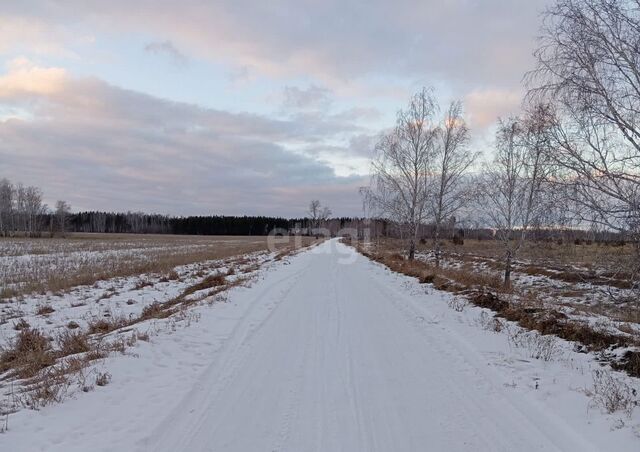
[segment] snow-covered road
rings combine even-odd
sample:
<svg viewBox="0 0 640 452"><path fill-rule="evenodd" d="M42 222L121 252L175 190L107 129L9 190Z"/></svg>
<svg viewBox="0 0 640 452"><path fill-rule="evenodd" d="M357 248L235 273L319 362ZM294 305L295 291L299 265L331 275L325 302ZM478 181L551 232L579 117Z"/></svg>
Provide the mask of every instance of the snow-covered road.
<svg viewBox="0 0 640 452"><path fill-rule="evenodd" d="M403 295L372 276L368 261L337 242L328 242L317 249L292 277L282 281L270 290L280 291L282 298L267 318L248 335L243 330L250 325L241 326L218 360L213 363L195 389L160 427L149 450L276 451L320 451L517 450L590 450L587 445L558 419L538 412L533 406L515 407L484 371L486 364L480 362L445 331L411 312Z"/></svg>
<svg viewBox="0 0 640 452"><path fill-rule="evenodd" d="M41 415L16 420L20 425L0 439L1 450L109 450L188 451L466 451L601 450L607 443L620 450L634 450L629 431L610 440L600 435L610 433L598 417L591 427L584 420L584 406L559 413L531 393L543 394L535 389L514 390L494 366L489 365L475 342L445 319L446 304L440 296L423 294L418 297L402 284L409 278L398 277L334 240L292 258L250 288L239 290L234 303L204 308L217 313L189 328L188 339L179 332L148 347L157 347L152 359L148 350L141 350L139 359L126 359L129 367L114 365L114 385L44 410ZM568 405L585 397L581 394L571 393ZM492 343L495 333L479 332ZM602 439L598 448L592 444L595 437ZM171 370L171 360L178 360L177 369ZM580 413L567 421L567 413ZM156 374L169 367L164 377Z"/></svg>

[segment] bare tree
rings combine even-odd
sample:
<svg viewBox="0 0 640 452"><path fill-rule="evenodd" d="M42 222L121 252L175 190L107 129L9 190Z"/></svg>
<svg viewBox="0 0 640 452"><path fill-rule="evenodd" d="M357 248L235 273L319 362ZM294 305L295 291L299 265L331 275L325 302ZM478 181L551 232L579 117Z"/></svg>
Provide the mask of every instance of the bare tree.
<svg viewBox="0 0 640 452"><path fill-rule="evenodd" d="M438 109L431 90L423 89L413 97L407 108L398 113L395 129L382 136L376 146L376 156L372 165L373 175L372 186L368 195L368 199L381 216L389 218L401 226L407 240L408 256L410 260L414 259L419 225L424 222L428 213L426 206L428 198L430 181L429 172L434 153L434 147L437 137L437 127L434 123L434 116Z"/></svg>
<svg viewBox="0 0 640 452"><path fill-rule="evenodd" d="M0 180L0 236L7 236L13 229L14 201L14 187L7 178Z"/></svg>
<svg viewBox="0 0 640 452"><path fill-rule="evenodd" d="M41 231L42 216L47 212L47 206L42 203L42 193L40 189L32 186L24 187L23 204L25 220L25 232L30 236L37 236Z"/></svg>
<svg viewBox="0 0 640 452"><path fill-rule="evenodd" d="M328 207L323 207L319 200L312 200L309 205L308 213L310 220L312 230L314 230L317 235L317 230L323 222L324 222L331 216L332 212Z"/></svg>
<svg viewBox="0 0 640 452"><path fill-rule="evenodd" d="M465 174L478 155L470 151L467 146L469 139L469 130L463 118L463 110L461 102L451 102L438 133L440 139L433 157L431 174L433 178L432 185L432 192L429 198L429 205L434 225L433 247L436 268L440 266L441 252L440 237L443 223L454 217L459 210L468 202L470 193L470 186L464 179Z"/></svg>
<svg viewBox="0 0 640 452"><path fill-rule="evenodd" d="M55 207L55 214L56 230L64 237L66 234L67 227L69 218L68 218L71 210L70 206L67 202L62 200L57 200Z"/></svg>
<svg viewBox="0 0 640 452"><path fill-rule="evenodd" d="M540 141L535 141L536 127L535 114L524 120L513 118L499 122L496 138L496 149L493 161L486 165L478 185L481 208L489 223L495 230L497 239L501 241L504 249L504 285L510 287L512 263L523 244L530 226L536 223L545 209L543 201L544 157L546 150Z"/></svg>
<svg viewBox="0 0 640 452"><path fill-rule="evenodd" d="M630 234L637 251L631 275L636 275L640 269L640 10L640 0L560 0L545 13L541 45L535 54L537 61L536 69L529 74L530 99L541 98L555 106L555 121L549 130L554 150L551 156L559 168L557 180L565 185L565 192L577 208L576 213L583 222L594 222L603 227Z"/></svg>

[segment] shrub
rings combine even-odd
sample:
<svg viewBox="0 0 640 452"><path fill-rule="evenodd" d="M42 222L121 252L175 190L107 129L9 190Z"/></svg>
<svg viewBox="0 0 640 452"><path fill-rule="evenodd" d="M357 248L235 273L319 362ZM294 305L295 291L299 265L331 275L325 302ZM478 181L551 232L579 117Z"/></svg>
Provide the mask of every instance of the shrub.
<svg viewBox="0 0 640 452"><path fill-rule="evenodd" d="M631 417L633 410L638 404L637 395L637 391L621 379L616 378L613 373L605 369L597 369L593 371L593 389L590 394L594 403L605 410L610 414L621 410Z"/></svg>
<svg viewBox="0 0 640 452"><path fill-rule="evenodd" d="M96 385L99 386L105 386L110 383L111 379L111 375L107 372L99 372L96 376Z"/></svg>
<svg viewBox="0 0 640 452"><path fill-rule="evenodd" d="M448 306L457 312L463 312L468 303L466 299L459 297L451 297L447 302Z"/></svg>
<svg viewBox="0 0 640 452"><path fill-rule="evenodd" d="M544 361L550 361L554 359L559 355L561 350L558 346L557 340L555 337L548 335L542 335L534 331L527 331L518 329L510 332L509 339L512 345L518 348L521 348L527 351L529 357L536 359L540 359Z"/></svg>

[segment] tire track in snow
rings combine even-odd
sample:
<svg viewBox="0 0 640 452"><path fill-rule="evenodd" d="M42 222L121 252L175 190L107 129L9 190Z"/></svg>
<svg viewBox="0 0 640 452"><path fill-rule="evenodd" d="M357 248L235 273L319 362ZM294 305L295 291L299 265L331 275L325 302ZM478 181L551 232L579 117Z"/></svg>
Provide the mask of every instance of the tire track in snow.
<svg viewBox="0 0 640 452"><path fill-rule="evenodd" d="M251 306L216 353L217 355L205 370L195 386L177 407L170 412L145 442L145 450L157 452L164 450L170 452L181 450L184 443L192 436L202 429L203 414L224 388L231 383L242 362L247 359L252 352L250 345L251 340L274 314L286 296L295 286L296 282L307 269L308 265L292 274L276 280L268 285L250 302ZM269 297L277 289L281 290L280 296L263 315L262 319L253 319L252 314L257 310L266 308L259 302ZM303 254L292 258L309 258ZM185 418L184 413L190 414ZM282 291L282 284L286 285ZM214 374L219 371L218 375Z"/></svg>

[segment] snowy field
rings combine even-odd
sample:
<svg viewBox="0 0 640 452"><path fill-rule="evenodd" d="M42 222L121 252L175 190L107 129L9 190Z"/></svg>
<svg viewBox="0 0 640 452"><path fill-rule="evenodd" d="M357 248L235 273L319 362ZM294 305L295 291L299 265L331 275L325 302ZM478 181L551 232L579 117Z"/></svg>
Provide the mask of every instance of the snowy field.
<svg viewBox="0 0 640 452"><path fill-rule="evenodd" d="M73 393L64 403L45 406L36 411L22 409L8 416L8 430L0 436L0 449L15 451L84 451L88 450L165 451L187 450L246 451L404 451L429 450L468 451L535 451L539 450L632 451L640 450L640 408L636 407L638 381L601 365L592 354L575 352L572 343L527 332L503 320L495 319L490 311L468 305L463 299L391 271L333 240L300 253L281 257L261 253L238 265L249 265L250 280L193 304L179 320L171 317L148 320L149 339L134 342L124 353L111 353L98 364L109 373L109 384ZM611 406L611 400L626 396L628 404ZM158 294L140 292L134 299L151 299ZM171 281L160 290L180 292ZM231 264L220 261L216 275ZM127 294L119 298L108 298L126 304Z"/></svg>
<svg viewBox="0 0 640 452"><path fill-rule="evenodd" d="M0 238L0 300L22 295L29 295L35 292L57 292L82 284L92 284L96 281L113 277L133 276L143 273L168 271L177 265L215 259L267 249L266 237L149 235L131 234L72 234L66 239L55 238L51 239Z"/></svg>
<svg viewBox="0 0 640 452"><path fill-rule="evenodd" d="M115 352L123 353L140 340L147 341L158 332L175 329L178 324L191 324L198 316L188 309L196 304L210 304L223 300L227 290L235 285L250 284L261 265L280 258L294 248L294 243L269 243L265 237L199 237L84 234L64 240L34 239L9 239L0 241L3 277L0 286L11 288L12 295L0 298L0 418L0 431L4 429L9 416L24 408L38 408L67 399L79 391L86 392L105 382L108 374L101 361ZM57 291L51 287L54 277Z"/></svg>
<svg viewBox="0 0 640 452"><path fill-rule="evenodd" d="M561 265L552 260L534 259L528 256L518 259L514 264L512 272L512 291L508 295L510 300L535 305L547 306L565 314L570 319L591 324L596 330L629 337L630 339L640 341L640 312L637 297L638 291L625 286L626 281L608 276L610 269L603 261L597 265L587 265L583 262L574 262ZM501 260L495 257L483 256L461 252L447 254L442 261L442 267L481 275L485 278L496 282L495 288L500 288L503 273ZM434 257L428 252L417 254L418 259L428 263L434 263Z"/></svg>
<svg viewBox="0 0 640 452"><path fill-rule="evenodd" d="M629 268L628 260L634 255L631 245L617 246L602 244L575 245L571 243L560 244L545 242L527 242L513 263L511 278L512 288L505 291L503 286L504 252L499 242L494 240L466 240L464 245L454 245L448 241L443 241L443 254L441 258L441 270L435 270L435 261L430 242L419 245L416 259L426 264L431 271L456 282L468 289L484 288L514 302L537 309L547 309L562 313L568 319L589 325L594 331L625 337L640 344L640 312L638 300L638 290L630 287L630 276L622 273L620 268ZM392 239L384 239L368 245L367 251L383 256L389 256L403 252L403 243Z"/></svg>

